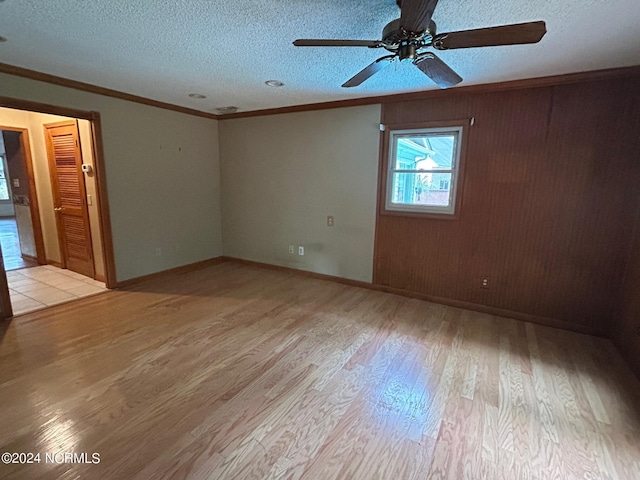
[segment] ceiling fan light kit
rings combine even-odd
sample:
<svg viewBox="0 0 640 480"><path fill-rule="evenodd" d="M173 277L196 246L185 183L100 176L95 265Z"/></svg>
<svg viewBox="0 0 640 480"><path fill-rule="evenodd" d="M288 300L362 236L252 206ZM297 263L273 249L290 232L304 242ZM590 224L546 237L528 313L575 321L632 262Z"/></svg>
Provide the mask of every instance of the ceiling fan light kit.
<svg viewBox="0 0 640 480"><path fill-rule="evenodd" d="M539 42L546 33L545 21L540 21L436 34L436 24L431 18L439 0L397 0L402 12L400 18L392 21L385 26L382 33L382 40L377 41L365 40L342 40L302 39L294 40L293 45L300 47L356 47L383 48L392 53L376 60L343 84L342 87L356 87L381 70L393 61L410 61L441 88L448 88L462 82L462 78L433 52L422 50L430 47L437 50L444 50L535 43Z"/></svg>

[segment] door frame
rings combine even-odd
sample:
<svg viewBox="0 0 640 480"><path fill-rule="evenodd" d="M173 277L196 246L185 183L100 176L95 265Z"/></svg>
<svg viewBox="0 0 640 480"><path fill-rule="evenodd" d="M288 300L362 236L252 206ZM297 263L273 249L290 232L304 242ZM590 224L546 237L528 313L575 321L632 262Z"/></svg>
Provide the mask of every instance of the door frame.
<svg viewBox="0 0 640 480"><path fill-rule="evenodd" d="M8 126L0 125L0 130L5 131L11 131L20 133L20 138L21 146L24 156L24 161L28 179L29 198L31 218L33 227L35 248L36 248L36 258L39 264L43 265L47 263L41 222L38 199L35 181L33 162L31 152L31 146L28 129Z"/></svg>
<svg viewBox="0 0 640 480"><path fill-rule="evenodd" d="M102 133L101 117L98 111L88 111L36 102L8 97L0 96L0 107L4 107L41 113L57 115L80 119L88 120L91 127L92 147L94 155L94 162L96 182L96 199L100 225L100 240L102 247L105 272L105 283L107 288L111 289L117 286L112 233L110 218L110 212L107 193L106 172L104 160L104 149ZM4 306L1 301L3 288L0 281L0 308ZM4 307L2 312L8 311ZM4 266L1 270L4 274Z"/></svg>

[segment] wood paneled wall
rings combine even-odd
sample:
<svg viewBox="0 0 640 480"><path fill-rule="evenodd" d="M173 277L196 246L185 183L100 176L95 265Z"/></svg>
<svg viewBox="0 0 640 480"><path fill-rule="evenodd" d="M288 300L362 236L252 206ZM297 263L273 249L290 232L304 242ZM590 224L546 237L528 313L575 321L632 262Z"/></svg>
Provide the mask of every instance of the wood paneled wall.
<svg viewBox="0 0 640 480"><path fill-rule="evenodd" d="M480 94L449 95L420 101L383 104L382 121L389 129L395 124L442 121L475 117L475 124L467 129L467 153L459 191L463 196L458 220L390 216L380 211L385 199L379 199L373 283L437 298L532 316L540 321L588 332L610 334L614 311L618 302L631 243L634 219L640 193L640 75L609 80ZM481 277L489 278L489 289L481 289Z"/></svg>
<svg viewBox="0 0 640 480"><path fill-rule="evenodd" d="M640 378L640 207L636 223L636 232L626 273L621 304L617 321L616 330L613 336L614 342L625 358L638 378Z"/></svg>

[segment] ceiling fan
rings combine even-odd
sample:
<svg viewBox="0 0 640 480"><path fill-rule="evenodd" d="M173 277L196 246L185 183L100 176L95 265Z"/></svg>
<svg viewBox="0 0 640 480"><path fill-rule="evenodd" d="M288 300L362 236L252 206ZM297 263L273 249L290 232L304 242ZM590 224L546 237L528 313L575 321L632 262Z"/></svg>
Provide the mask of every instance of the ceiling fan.
<svg viewBox="0 0 640 480"><path fill-rule="evenodd" d="M384 48L393 54L379 58L343 84L342 87L356 87L397 59L401 61L408 59L441 88L451 87L461 82L462 78L436 55L432 52L421 50L427 47L432 47L437 50L444 50L477 47L537 43L546 33L545 21L540 21L436 34L436 24L431 20L438 0L395 0L401 10L400 18L392 21L385 26L382 33L382 40L362 40L302 39L294 40L293 45L301 47L357 47Z"/></svg>

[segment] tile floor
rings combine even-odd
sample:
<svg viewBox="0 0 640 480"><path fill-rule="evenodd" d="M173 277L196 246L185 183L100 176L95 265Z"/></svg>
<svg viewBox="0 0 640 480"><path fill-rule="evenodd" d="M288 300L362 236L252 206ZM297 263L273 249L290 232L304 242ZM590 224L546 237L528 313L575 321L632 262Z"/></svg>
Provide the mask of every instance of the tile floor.
<svg viewBox="0 0 640 480"><path fill-rule="evenodd" d="M47 265L6 272L14 315L30 312L78 298L89 296L107 291L105 284L68 270Z"/></svg>

